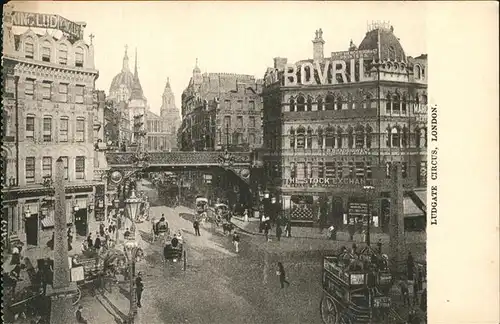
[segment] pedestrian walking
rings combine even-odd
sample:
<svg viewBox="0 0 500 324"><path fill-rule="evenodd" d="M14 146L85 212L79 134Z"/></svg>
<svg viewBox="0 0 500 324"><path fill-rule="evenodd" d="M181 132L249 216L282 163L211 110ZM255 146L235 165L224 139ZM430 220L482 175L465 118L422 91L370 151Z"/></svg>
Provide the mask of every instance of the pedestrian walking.
<svg viewBox="0 0 500 324"><path fill-rule="evenodd" d="M101 222L99 226L99 233L101 237L104 237L105 233L105 226L103 222Z"/></svg>
<svg viewBox="0 0 500 324"><path fill-rule="evenodd" d="M329 239L332 240L336 240L336 233L335 228L332 224L332 226L330 226L328 230L329 234Z"/></svg>
<svg viewBox="0 0 500 324"><path fill-rule="evenodd" d="M286 282L287 286L290 286L290 284L286 279L286 275L283 264L280 262L278 262L278 268L277 275L278 275L280 280L280 284L281 288L284 288L284 285Z"/></svg>
<svg viewBox="0 0 500 324"><path fill-rule="evenodd" d="M287 237L291 237L292 236L291 233L291 224L290 220L288 220L285 227L285 232Z"/></svg>
<svg viewBox="0 0 500 324"><path fill-rule="evenodd" d="M136 297L137 305L140 309L142 307L141 303L141 299L144 288L144 286L142 280L142 272L139 272L136 277L135 281L136 287Z"/></svg>
<svg viewBox="0 0 500 324"><path fill-rule="evenodd" d="M90 234L87 237L87 245L89 249L93 249L93 246L92 233L88 233Z"/></svg>
<svg viewBox="0 0 500 324"><path fill-rule="evenodd" d="M402 279L401 277L399 284L404 305L410 305L409 290L407 282L407 280L403 277Z"/></svg>
<svg viewBox="0 0 500 324"><path fill-rule="evenodd" d="M267 241L269 242L270 241L269 234L269 228L266 223L264 226L264 232L266 240Z"/></svg>
<svg viewBox="0 0 500 324"><path fill-rule="evenodd" d="M234 243L236 253L240 252L239 251L239 245L240 239L239 234L235 231L232 238L233 245Z"/></svg>
<svg viewBox="0 0 500 324"><path fill-rule="evenodd" d="M18 247L16 246L15 245L12 249L12 254L11 258L10 265L15 265L20 264L20 252Z"/></svg>
<svg viewBox="0 0 500 324"><path fill-rule="evenodd" d="M96 238L94 243L94 247L96 251L96 252L100 252L100 251L102 244L101 239L99 235L100 234L96 234Z"/></svg>
<svg viewBox="0 0 500 324"><path fill-rule="evenodd" d="M195 235L197 236L201 236L199 228L200 225L198 220L195 220L193 223L193 227L195 231Z"/></svg>
<svg viewBox="0 0 500 324"><path fill-rule="evenodd" d="M414 259L411 253L411 252L408 253L407 262L407 276L409 280L413 280L414 272L414 267L415 267L414 263Z"/></svg>
<svg viewBox="0 0 500 324"><path fill-rule="evenodd" d="M131 234L130 230L128 229L130 228L126 228L125 232L124 233L124 239L129 239L129 238Z"/></svg>
<svg viewBox="0 0 500 324"><path fill-rule="evenodd" d="M87 324L88 322L83 316L82 312L83 310L83 306L79 305L77 311L75 312L75 316L78 323L82 323Z"/></svg>
<svg viewBox="0 0 500 324"><path fill-rule="evenodd" d="M280 226L281 225L276 225L276 236L278 241L280 241L281 236L282 234L282 230Z"/></svg>

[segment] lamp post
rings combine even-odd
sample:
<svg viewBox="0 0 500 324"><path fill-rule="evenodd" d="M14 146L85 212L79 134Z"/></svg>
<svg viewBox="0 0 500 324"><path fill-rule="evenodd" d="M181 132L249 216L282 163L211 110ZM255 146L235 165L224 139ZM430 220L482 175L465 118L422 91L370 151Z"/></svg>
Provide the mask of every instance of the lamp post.
<svg viewBox="0 0 500 324"><path fill-rule="evenodd" d="M368 186L363 186L363 189L365 193L365 196L367 200L367 210L368 218L366 236L366 243L369 248L370 246L370 231L372 219L371 208L371 203L372 197L374 190L374 186L366 185Z"/></svg>
<svg viewBox="0 0 500 324"><path fill-rule="evenodd" d="M130 289L129 287L130 295L130 299L129 297L130 302L128 318L128 323L133 324L134 322L135 315L137 311L136 293L135 280L135 267L137 256L139 250L137 242L135 239L127 239L124 245L124 250L127 260L129 268L129 281Z"/></svg>
<svg viewBox="0 0 500 324"><path fill-rule="evenodd" d="M135 196L135 189L132 189L131 194L129 198L125 200L125 204L127 211L128 216L129 216L132 223L131 228L131 233L132 231L134 238L135 236L135 220L138 210L139 207L141 203L141 199Z"/></svg>

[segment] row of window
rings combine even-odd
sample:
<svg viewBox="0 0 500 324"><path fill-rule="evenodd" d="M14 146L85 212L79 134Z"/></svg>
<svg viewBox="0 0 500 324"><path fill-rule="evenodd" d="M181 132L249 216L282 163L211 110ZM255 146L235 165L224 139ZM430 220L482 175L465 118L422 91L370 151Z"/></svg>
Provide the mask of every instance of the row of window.
<svg viewBox="0 0 500 324"><path fill-rule="evenodd" d="M254 145L252 144L260 145L260 137L259 137L252 133L248 134L248 141L246 142L245 143L244 134L242 133L222 134L224 133L220 132L218 134L218 141L219 145L224 144L243 144L248 143L246 144Z"/></svg>
<svg viewBox="0 0 500 324"><path fill-rule="evenodd" d="M25 173L26 183L35 183L35 173L36 157L26 157L25 168ZM52 157L48 156L42 158L41 162L42 164L42 178L53 178L53 168L54 166ZM75 175L76 179L85 179L85 156L76 156L75 161ZM69 157L63 156L64 171L64 179L68 179L69 175Z"/></svg>
<svg viewBox="0 0 500 324"><path fill-rule="evenodd" d="M248 119L248 127L255 128L256 126L256 117L254 116L249 116ZM241 128L243 128L244 121L243 120L243 116L237 116L236 119L236 127ZM224 127L229 128L231 128L231 116L225 116L224 119Z"/></svg>
<svg viewBox="0 0 500 324"><path fill-rule="evenodd" d="M68 45L64 44L59 44L58 48L57 63L63 65L68 65ZM47 40L42 43L41 50L41 57L42 61L47 62L51 62L52 44ZM26 38L24 45L24 54L26 58L34 59L34 41L30 38ZM84 61L84 50L80 47L75 47L75 67L83 67Z"/></svg>
<svg viewBox="0 0 500 324"><path fill-rule="evenodd" d="M356 108L355 103L351 101L347 101L347 108L345 105L346 103L340 96L335 99L334 95L330 94L325 97L325 101L319 96L314 103L312 96L306 100L304 96L298 96L296 100L292 97L289 101L289 111L292 112L313 111L313 104L316 104L318 111L327 110L341 110L346 108L351 109ZM386 99L386 113L395 113L406 114L407 110L407 101L405 97L401 99L399 95L395 94L396 95L388 95ZM357 103L357 108L375 108L373 106L374 102L369 95L365 95L363 101ZM427 95L422 95L422 104L427 104ZM418 95L415 100L416 105L420 105Z"/></svg>
<svg viewBox="0 0 500 324"><path fill-rule="evenodd" d="M53 117L44 117L43 120L42 132L43 136L43 142L53 142ZM68 142L69 126L69 117L60 117L59 122L59 131L58 138L59 142ZM75 134L75 140L78 142L85 142L85 119L82 117L77 117L76 121ZM25 139L34 140L35 126L35 116L28 115L26 118Z"/></svg>
<svg viewBox="0 0 500 324"><path fill-rule="evenodd" d="M224 101L224 105L222 108L228 109L232 109L233 107L231 100L226 100ZM244 109L244 104L243 100L237 100L235 108L238 109ZM255 110L255 100L254 102L253 100L248 102L248 106L249 110Z"/></svg>
<svg viewBox="0 0 500 324"><path fill-rule="evenodd" d="M372 171L370 162L359 162L334 162L318 162L314 165L310 162L300 162L296 163L292 162L290 164L290 178L301 179L306 179L315 177L320 178L349 178L368 179L372 179ZM406 162L401 163L402 177L406 178L408 174L408 163ZM386 163L386 178L390 178L390 172L391 162ZM317 176L313 176L313 170L315 167Z"/></svg>
<svg viewBox="0 0 500 324"><path fill-rule="evenodd" d="M321 128L317 130L316 138L318 148L344 148L344 140L347 140L347 148L371 148L372 144L372 130L369 126L365 129L362 125L354 129L350 127L345 135L340 127L335 133L335 127L327 127L324 134ZM293 128L290 131L289 142L291 148L300 149L313 148L313 131L310 127L307 130L303 127L299 127L296 132ZM386 143L387 147L408 147L410 135L408 128L393 127L387 130L387 139ZM415 137L416 143L416 147L427 147L427 137L426 128L416 129Z"/></svg>
<svg viewBox="0 0 500 324"><path fill-rule="evenodd" d="M25 98L32 100L36 98L35 83L36 79L27 78L24 83L25 87L24 90ZM52 96L54 83L53 82L44 80L41 84L42 99L47 101L51 101L53 100ZM60 83L57 85L58 101L64 103L68 102L68 89L69 83ZM84 99L85 85L75 85L75 92L74 103L78 103L80 104L84 103Z"/></svg>

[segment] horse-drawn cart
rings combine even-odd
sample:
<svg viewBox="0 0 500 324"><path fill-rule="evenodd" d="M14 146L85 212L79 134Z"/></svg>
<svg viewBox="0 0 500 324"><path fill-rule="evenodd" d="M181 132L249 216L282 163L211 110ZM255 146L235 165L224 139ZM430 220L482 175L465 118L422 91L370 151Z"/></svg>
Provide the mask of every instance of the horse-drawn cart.
<svg viewBox="0 0 500 324"><path fill-rule="evenodd" d="M323 294L320 309L322 319L325 324L386 323L397 323L392 316L390 291L392 284L392 277L382 257L368 248L359 255L351 255L345 250L334 256L324 256L323 261L323 274L322 278Z"/></svg>
<svg viewBox="0 0 500 324"><path fill-rule="evenodd" d="M92 291L94 291L96 285L101 287L103 283L104 271L104 259L96 253L92 255L83 255L74 256L71 260L70 267L71 265L71 281L76 282L77 284L77 294L73 298L73 305L77 304L81 298L82 293L81 288L84 286L89 285Z"/></svg>

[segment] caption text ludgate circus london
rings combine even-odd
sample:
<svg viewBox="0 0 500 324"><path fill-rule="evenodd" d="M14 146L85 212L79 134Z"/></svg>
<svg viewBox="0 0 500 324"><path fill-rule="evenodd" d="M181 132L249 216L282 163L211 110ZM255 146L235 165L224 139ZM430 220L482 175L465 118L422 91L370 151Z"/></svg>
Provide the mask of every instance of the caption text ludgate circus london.
<svg viewBox="0 0 500 324"><path fill-rule="evenodd" d="M438 192L437 185L432 184L430 187L431 189L431 225L437 225L438 197ZM431 128L431 142L437 142L438 128L438 119L437 106L431 106L431 122L430 120ZM431 151L431 173L431 182L437 182L438 176L438 148L436 145Z"/></svg>

